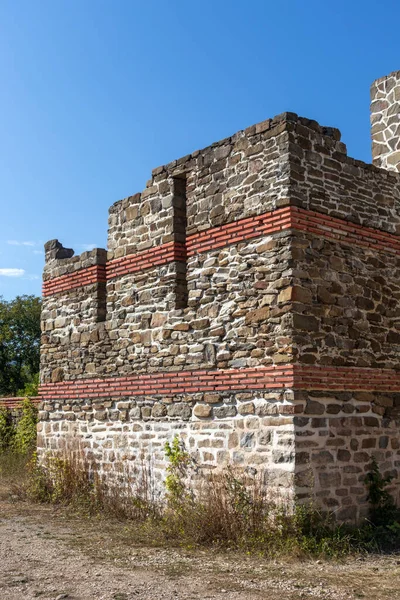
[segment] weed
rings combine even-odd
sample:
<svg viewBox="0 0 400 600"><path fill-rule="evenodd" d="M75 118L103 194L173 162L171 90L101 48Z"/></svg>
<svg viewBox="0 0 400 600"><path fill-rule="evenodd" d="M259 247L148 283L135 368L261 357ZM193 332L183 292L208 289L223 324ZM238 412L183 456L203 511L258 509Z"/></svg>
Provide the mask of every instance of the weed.
<svg viewBox="0 0 400 600"><path fill-rule="evenodd" d="M148 543L155 544L182 545L188 548L198 547L230 549L272 557L281 555L342 557L350 553L400 549L400 528L397 509L386 489L391 478L381 476L374 461L366 480L371 507L371 519L358 527L336 524L331 515L321 512L311 505L297 505L271 493L266 487L260 476L251 474L232 466L213 472L201 472L177 435L173 440L165 445L165 453L168 460L164 498L157 496L154 473L151 463L141 462L135 469L124 465L106 478L100 475L100 467L75 440L70 440L63 453L48 453L40 459L34 454L27 468L29 474L25 480L25 496L34 501L65 505L88 516L100 516L117 518Z"/></svg>
<svg viewBox="0 0 400 600"><path fill-rule="evenodd" d="M399 547L400 543L400 510L396 505L393 498L387 489L393 479L392 475L382 475L380 471L375 457L372 457L370 470L365 478L365 482L368 492L367 498L370 504L369 519L371 526L370 530L371 542L374 541L377 547L383 547L386 549L395 549Z"/></svg>
<svg viewBox="0 0 400 600"><path fill-rule="evenodd" d="M25 398L21 404L21 414L18 420L15 429L15 434L12 441L12 445L14 450L22 454L26 454L31 451L32 451L36 443L37 413L37 409L36 407L29 398Z"/></svg>
<svg viewBox="0 0 400 600"><path fill-rule="evenodd" d="M180 512L186 504L193 502L193 495L186 485L186 481L190 467L192 463L189 453L185 449L184 444L176 434L173 439L172 443L166 442L164 448L166 457L169 462L167 469L167 475L164 483L166 490L166 500L170 507Z"/></svg>
<svg viewBox="0 0 400 600"><path fill-rule="evenodd" d="M15 429L11 413L6 407L0 405L0 452L5 452L11 445L14 438L15 433Z"/></svg>

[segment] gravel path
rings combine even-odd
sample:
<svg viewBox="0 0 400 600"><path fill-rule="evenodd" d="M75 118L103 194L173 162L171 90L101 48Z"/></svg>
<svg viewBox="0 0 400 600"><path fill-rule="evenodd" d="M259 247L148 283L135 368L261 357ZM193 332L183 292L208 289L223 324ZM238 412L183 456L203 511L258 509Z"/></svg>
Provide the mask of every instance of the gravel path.
<svg viewBox="0 0 400 600"><path fill-rule="evenodd" d="M400 570L398 557L368 559L359 561L352 559L342 564L321 562L275 562L202 551L193 552L164 548L127 547L118 538L117 531L97 523L75 520L63 517L63 513L47 507L30 506L25 503L13 504L0 500L0 600L28 600L36 598L65 600L191 600L205 599L216 600L298 600L302 599L339 600L364 598L368 600L400 599Z"/></svg>

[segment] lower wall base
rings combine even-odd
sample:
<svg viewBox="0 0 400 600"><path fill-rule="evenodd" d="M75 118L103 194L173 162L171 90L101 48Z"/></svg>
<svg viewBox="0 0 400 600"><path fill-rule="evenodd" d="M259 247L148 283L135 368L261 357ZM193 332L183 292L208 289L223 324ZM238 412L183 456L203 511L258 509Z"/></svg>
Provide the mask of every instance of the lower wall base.
<svg viewBox="0 0 400 600"><path fill-rule="evenodd" d="M261 477L267 487L287 499L293 498L293 485L295 461L293 417L282 416L272 417L249 416L215 421L176 421L154 420L146 422L141 420L124 423L112 421L46 421L38 424L38 450L42 454L48 450L65 452L70 447L82 449L87 459L96 463L99 473L110 477L124 469L132 472L142 464L150 465L157 495L163 494L167 463L164 447L167 441L171 442L176 434L180 437L199 471L222 469L229 464Z"/></svg>
<svg viewBox="0 0 400 600"><path fill-rule="evenodd" d="M167 463L164 446L178 434L194 462L198 474L232 465L259 476L272 493L302 502L312 501L317 507L334 513L338 520L354 522L366 516L369 509L365 479L371 467L372 456L376 458L382 475L394 477L389 490L400 506L400 423L392 417L397 400L396 395L360 392L304 391L275 390L258 394L252 392L216 394L207 398L212 404L207 404L205 397L188 396L178 401L160 397L139 399L57 400L46 399L39 414L41 419L38 428L38 447L41 454L48 450L65 452L69 445L82 449L88 460L95 462L99 473L111 478L127 469L130 473L144 464L149 465L157 494L163 494Z"/></svg>
<svg viewBox="0 0 400 600"><path fill-rule="evenodd" d="M369 508L365 478L371 467L373 457L377 460L380 472L384 476L390 475L393 479L388 489L396 502L400 507L400 421L385 414L393 413L395 395L364 392L298 391L294 393L297 401L303 403L303 413L294 417L295 433L295 487L296 497L300 500L312 499L317 506L333 512L339 521L358 521L367 516Z"/></svg>

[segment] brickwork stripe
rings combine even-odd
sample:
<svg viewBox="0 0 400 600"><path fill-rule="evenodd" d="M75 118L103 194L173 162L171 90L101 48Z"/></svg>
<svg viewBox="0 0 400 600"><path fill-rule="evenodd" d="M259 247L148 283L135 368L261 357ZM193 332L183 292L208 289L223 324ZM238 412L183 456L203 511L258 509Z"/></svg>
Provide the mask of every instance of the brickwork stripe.
<svg viewBox="0 0 400 600"><path fill-rule="evenodd" d="M379 251L400 254L400 237L380 230L355 224L345 220L297 207L289 206L259 215L243 219L191 235L187 237L186 245L173 241L138 253L111 260L105 265L96 265L46 281L43 285L43 295L47 296L95 283L103 282L119 276L178 261L185 261L187 257L259 237L290 229L295 229L323 237L329 240Z"/></svg>
<svg viewBox="0 0 400 600"><path fill-rule="evenodd" d="M106 265L94 265L89 267L78 270L72 273L48 280L43 283L42 292L44 297L67 291L88 285L101 282L106 282Z"/></svg>
<svg viewBox="0 0 400 600"><path fill-rule="evenodd" d="M242 369L206 370L170 372L105 378L89 378L63 382L42 384L40 388L41 399L78 399L102 397L108 397L185 394L190 393L291 388L307 390L332 390L394 392L400 392L400 372L388 369L377 369L350 367L318 367L310 365L287 365Z"/></svg>
<svg viewBox="0 0 400 600"><path fill-rule="evenodd" d="M2 406L8 409L13 409L18 408L25 399L25 397L20 397L2 398L1 396L0 401L0 407ZM39 397L33 397L29 399L35 404L40 402L40 401Z"/></svg>
<svg viewBox="0 0 400 600"><path fill-rule="evenodd" d="M186 248L184 244L174 242L170 242L136 254L131 254L108 262L106 271L107 273L107 279L109 279L126 274L144 270L148 268L169 263L169 262L182 261L186 260Z"/></svg>
<svg viewBox="0 0 400 600"><path fill-rule="evenodd" d="M40 395L42 399L51 398L76 398L115 397L139 395L172 395L185 393L208 392L215 392L227 390L266 389L272 388L293 387L293 370L290 365L286 367L267 367L256 369L203 370L193 371L168 372L156 374L148 374L119 377L88 379L90 378L52 384L43 384L40 388Z"/></svg>
<svg viewBox="0 0 400 600"><path fill-rule="evenodd" d="M389 369L382 369L363 367L337 367L306 365L294 365L294 389L313 390L367 391L384 392L400 392L400 371Z"/></svg>
<svg viewBox="0 0 400 600"><path fill-rule="evenodd" d="M400 254L400 237L380 230L356 224L320 213L303 209L296 207L292 207L291 214L291 227L301 231L305 231L335 241L378 251L388 252L396 254Z"/></svg>

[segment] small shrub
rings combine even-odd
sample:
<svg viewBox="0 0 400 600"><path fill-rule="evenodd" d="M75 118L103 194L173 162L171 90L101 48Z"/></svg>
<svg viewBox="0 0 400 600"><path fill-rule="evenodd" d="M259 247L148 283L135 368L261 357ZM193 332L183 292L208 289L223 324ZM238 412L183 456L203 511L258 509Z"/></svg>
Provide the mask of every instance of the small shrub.
<svg viewBox="0 0 400 600"><path fill-rule="evenodd" d="M369 519L372 526L368 531L370 538L371 545L375 544L378 549L385 550L391 550L400 547L400 511L391 495L387 489L393 479L392 475L383 476L380 471L375 457L372 457L370 470L365 478L365 482L368 492L367 498L370 504Z"/></svg>
<svg viewBox="0 0 400 600"><path fill-rule="evenodd" d="M370 519L373 524L379 525L392 520L396 513L396 509L394 501L387 489L393 479L393 475L388 475L385 477L381 474L375 457L372 457L370 470L365 478L365 482L368 492L367 499L370 504Z"/></svg>
<svg viewBox="0 0 400 600"><path fill-rule="evenodd" d="M17 396L24 397L33 397L38 396L39 382L39 377L40 379L39 373L37 373L32 377L31 381L28 381L22 389L18 390L17 395Z"/></svg>
<svg viewBox="0 0 400 600"><path fill-rule="evenodd" d="M17 422L12 445L15 451L22 454L26 454L32 451L36 445L37 425L37 409L29 398L23 400L21 407L21 415Z"/></svg>
<svg viewBox="0 0 400 600"><path fill-rule="evenodd" d="M4 452L8 450L12 444L14 438L15 430L14 425L12 419L11 413L5 406L0 406L0 452Z"/></svg>
<svg viewBox="0 0 400 600"><path fill-rule="evenodd" d="M193 496L187 485L187 479L190 467L192 463L189 453L185 449L183 444L177 435L175 435L171 444L167 441L164 447L166 457L169 462L167 469L167 475L164 483L166 490L166 500L170 507L179 511L188 503L193 502Z"/></svg>

